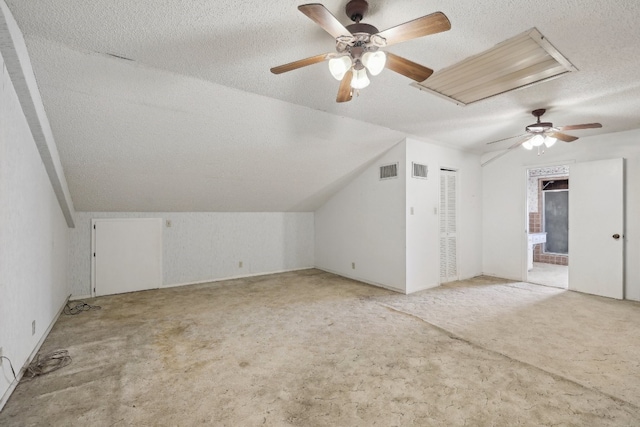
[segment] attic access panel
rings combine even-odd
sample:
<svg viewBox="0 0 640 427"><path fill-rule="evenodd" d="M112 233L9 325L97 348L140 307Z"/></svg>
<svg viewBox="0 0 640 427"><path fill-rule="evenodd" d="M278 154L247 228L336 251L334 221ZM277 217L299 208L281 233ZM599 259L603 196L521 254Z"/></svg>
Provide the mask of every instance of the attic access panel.
<svg viewBox="0 0 640 427"><path fill-rule="evenodd" d="M535 27L521 34L505 41L488 50L441 70L422 82L411 84L419 89L427 91L459 104L467 105L500 94L546 81L577 70Z"/></svg>

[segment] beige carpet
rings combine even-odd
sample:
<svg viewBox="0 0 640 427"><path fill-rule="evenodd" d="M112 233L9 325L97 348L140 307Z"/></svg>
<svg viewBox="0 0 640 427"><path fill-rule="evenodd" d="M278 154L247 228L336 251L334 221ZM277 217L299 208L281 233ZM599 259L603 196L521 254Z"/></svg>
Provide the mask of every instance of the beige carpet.
<svg viewBox="0 0 640 427"><path fill-rule="evenodd" d="M528 271L527 278L527 282L537 284L565 289L568 289L568 266L534 262L532 269Z"/></svg>
<svg viewBox="0 0 640 427"><path fill-rule="evenodd" d="M351 426L608 425L640 425L640 340L636 329L640 321L640 304L608 300L555 289L487 278L459 282L406 297L316 270L300 272L97 298L88 302L101 305L103 310L61 317L40 352L66 348L74 358L72 364L51 374L20 384L0 415L1 426L50 425L137 426L165 425L276 426Z"/></svg>

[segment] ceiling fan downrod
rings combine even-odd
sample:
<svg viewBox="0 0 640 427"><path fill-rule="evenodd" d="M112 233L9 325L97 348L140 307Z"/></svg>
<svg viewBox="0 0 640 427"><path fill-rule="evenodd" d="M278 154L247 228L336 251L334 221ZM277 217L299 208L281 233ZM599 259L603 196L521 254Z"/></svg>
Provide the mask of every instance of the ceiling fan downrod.
<svg viewBox="0 0 640 427"><path fill-rule="evenodd" d="M531 133L540 134L548 131L553 128L553 124L550 122L541 122L540 118L546 111L546 109L537 109L532 111L532 115L538 119L536 123L529 125L525 128L526 131Z"/></svg>

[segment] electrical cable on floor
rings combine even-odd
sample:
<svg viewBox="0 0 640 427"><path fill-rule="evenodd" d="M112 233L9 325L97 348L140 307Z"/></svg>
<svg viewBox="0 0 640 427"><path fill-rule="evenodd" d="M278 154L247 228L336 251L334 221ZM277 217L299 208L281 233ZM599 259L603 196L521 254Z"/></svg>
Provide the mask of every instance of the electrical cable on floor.
<svg viewBox="0 0 640 427"><path fill-rule="evenodd" d="M55 351L42 355L38 354L35 358L29 365L26 370L23 378L29 380L39 376L44 375L64 367L70 364L72 360L68 353L68 350L55 350Z"/></svg>
<svg viewBox="0 0 640 427"><path fill-rule="evenodd" d="M80 300L75 306L71 306L67 302L63 311L65 315L76 315L82 312L82 311L99 310L101 309L101 306L93 305L88 304Z"/></svg>
<svg viewBox="0 0 640 427"><path fill-rule="evenodd" d="M14 370L11 360L8 357L4 356L0 356L0 359L6 359L9 363L11 370L12 373L14 377L14 379L17 379L17 377Z"/></svg>

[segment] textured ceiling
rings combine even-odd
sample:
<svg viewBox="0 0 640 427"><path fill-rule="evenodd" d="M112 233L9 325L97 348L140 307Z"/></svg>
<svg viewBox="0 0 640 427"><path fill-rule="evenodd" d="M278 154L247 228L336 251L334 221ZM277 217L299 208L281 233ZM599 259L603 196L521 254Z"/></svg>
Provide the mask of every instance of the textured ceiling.
<svg viewBox="0 0 640 427"><path fill-rule="evenodd" d="M280 75L270 74L270 67L333 50L334 40L297 9L298 2L285 1L115 0L7 0L9 6L24 34L77 210L228 210L313 210L354 173L407 135L479 152L507 147L509 142L487 146L488 141L520 134L533 119L529 112L535 108L549 108L544 118L560 125L601 121L603 129L574 132L578 137L640 128L640 2L615 2L563 0L538 1L494 0L490 2L417 0L371 0L370 12L364 21L382 29L440 10L450 18L452 30L392 46L387 49L437 71L535 26L580 71L534 86L461 107L410 86L411 80L387 70L372 79L372 84L350 103L334 103L338 85L322 63ZM325 5L343 24L349 23L343 11L346 1L324 1ZM134 61L114 58L106 54L120 55Z"/></svg>

